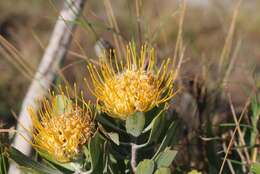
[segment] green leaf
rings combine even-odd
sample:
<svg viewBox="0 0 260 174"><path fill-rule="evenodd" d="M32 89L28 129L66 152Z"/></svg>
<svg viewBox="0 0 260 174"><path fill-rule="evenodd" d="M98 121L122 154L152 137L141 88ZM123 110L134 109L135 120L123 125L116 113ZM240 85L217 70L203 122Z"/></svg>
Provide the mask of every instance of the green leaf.
<svg viewBox="0 0 260 174"><path fill-rule="evenodd" d="M119 128L119 126L113 121L115 120L111 120L108 116L103 113L102 114L98 114L96 117L96 120L97 122L102 124L102 126L104 126L108 127L121 134L127 134L125 130Z"/></svg>
<svg viewBox="0 0 260 174"><path fill-rule="evenodd" d="M260 174L260 163L256 163L252 164L251 168L251 172L255 173L256 174Z"/></svg>
<svg viewBox="0 0 260 174"><path fill-rule="evenodd" d="M60 170L61 168L61 172L63 167L65 171L66 170L73 172L71 171L74 171L74 166L73 168L72 163L62 163L58 161L52 156L47 153L47 152L37 149L36 148L37 153L47 161L45 162L53 163L51 164L56 166L54 167L56 167ZM64 174L64 171L63 172Z"/></svg>
<svg viewBox="0 0 260 174"><path fill-rule="evenodd" d="M20 166L25 169L26 168L31 171L35 171L36 173L43 174L61 174L63 173L56 169L38 162L33 160L26 156L16 149L12 147L8 150L7 149L8 157L13 160Z"/></svg>
<svg viewBox="0 0 260 174"><path fill-rule="evenodd" d="M152 174L154 170L155 165L153 161L151 160L146 159L142 161L138 164L136 172L136 174Z"/></svg>
<svg viewBox="0 0 260 174"><path fill-rule="evenodd" d="M167 168L163 167L158 169L157 169L154 174L171 174L171 172L170 168Z"/></svg>
<svg viewBox="0 0 260 174"><path fill-rule="evenodd" d="M126 121L126 127L127 133L128 133L136 137L140 135L142 133L145 123L145 117L144 113L140 112L137 112L131 116L128 117Z"/></svg>
<svg viewBox="0 0 260 174"><path fill-rule="evenodd" d="M178 124L178 122L172 122L167 131L164 138L163 138L162 142L157 150L157 151L153 157L152 159L156 159L160 152L162 152L166 147L171 145L175 142L176 136L175 137L176 133Z"/></svg>
<svg viewBox="0 0 260 174"><path fill-rule="evenodd" d="M7 162L6 155L5 157L3 151L4 153L4 148L5 148L1 143L0 141L0 173L3 174L7 174L8 164L8 160Z"/></svg>
<svg viewBox="0 0 260 174"><path fill-rule="evenodd" d="M120 144L119 139L119 132L109 132L102 126L104 125L98 124L98 126L100 133L102 133L105 137L113 142L117 145L118 145Z"/></svg>
<svg viewBox="0 0 260 174"><path fill-rule="evenodd" d="M155 160L156 164L157 164L157 168L164 167L169 167L176 156L177 152L178 151L173 150L170 150L169 148L167 148L162 152L161 152Z"/></svg>
<svg viewBox="0 0 260 174"><path fill-rule="evenodd" d="M150 130L154 127L155 122L158 122L163 116L164 118L165 112L165 110L161 109L160 112L159 110L157 114L156 112L157 116L156 114L155 116L152 120L148 126L145 126L147 127L143 130L143 134L144 133ZM145 113L145 115L150 116L148 117L153 116L154 112L150 115L149 111L148 113Z"/></svg>
<svg viewBox="0 0 260 174"><path fill-rule="evenodd" d="M103 163L104 165L103 156L103 148L104 140L101 135L100 135L98 131L93 138L90 141L88 145L88 150L90 155L91 161L91 169L92 173L102 173L103 171ZM87 154L88 156L88 153Z"/></svg>
<svg viewBox="0 0 260 174"><path fill-rule="evenodd" d="M166 110L168 110L165 104L162 104L144 113L146 119L145 122L145 127L142 133L148 132L148 131L152 129L153 123L153 122L155 119L156 118L157 118L164 115Z"/></svg>
<svg viewBox="0 0 260 174"><path fill-rule="evenodd" d="M119 136L118 133L113 132L109 132L111 133L108 133L108 135L113 142L118 145L120 144L119 140Z"/></svg>
<svg viewBox="0 0 260 174"><path fill-rule="evenodd" d="M155 140L158 140L158 138L161 134L164 128L165 114L165 112L160 112L152 121L145 129L143 132L143 133L149 130L151 130L148 140L144 144L138 145L139 149L141 147L147 146L150 143Z"/></svg>
<svg viewBox="0 0 260 174"><path fill-rule="evenodd" d="M36 171L29 168L27 168L19 166L19 168L22 174L40 174L40 173Z"/></svg>

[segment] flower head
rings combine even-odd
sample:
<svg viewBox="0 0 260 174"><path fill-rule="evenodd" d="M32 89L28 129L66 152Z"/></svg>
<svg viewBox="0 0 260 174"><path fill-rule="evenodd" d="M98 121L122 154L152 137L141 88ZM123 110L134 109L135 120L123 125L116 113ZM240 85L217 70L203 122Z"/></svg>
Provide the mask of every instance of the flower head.
<svg viewBox="0 0 260 174"><path fill-rule="evenodd" d="M104 112L113 117L124 119L136 112L145 112L162 103L167 101L173 97L173 86L174 74L172 69L169 73L168 70L170 59L164 60L158 69L155 65L155 56L154 49L147 50L146 46L143 46L139 57L135 49L136 48L129 45L126 50L126 61L118 61L116 57L112 58L111 55L108 59L104 54L100 61L100 71L94 64L89 64L88 69L89 70L94 88L92 92L97 98L99 106ZM88 85L90 89L91 90L90 84Z"/></svg>
<svg viewBox="0 0 260 174"><path fill-rule="evenodd" d="M84 103L82 108L77 105L73 104L71 100L64 95L57 95L52 97L51 101L44 99L42 108L38 114L34 111L32 107L29 107L29 113L32 120L34 130L32 134L33 138L33 145L40 150L43 150L54 157L57 160L61 162L67 162L75 158L80 151L81 146L85 143L89 141L93 134L94 128L94 124L92 120L92 114L86 103Z"/></svg>

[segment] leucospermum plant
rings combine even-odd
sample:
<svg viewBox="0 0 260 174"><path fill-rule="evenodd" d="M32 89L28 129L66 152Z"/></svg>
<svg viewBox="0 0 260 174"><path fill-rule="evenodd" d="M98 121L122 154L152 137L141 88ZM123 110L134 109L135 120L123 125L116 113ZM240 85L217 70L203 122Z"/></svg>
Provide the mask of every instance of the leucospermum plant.
<svg viewBox="0 0 260 174"><path fill-rule="evenodd" d="M91 82L85 80L89 89L97 99L97 107L99 111L97 118L101 127L101 131L107 138L111 140L108 144L109 150L114 159L111 159L111 170L115 169L116 173L154 173L163 171L169 173L171 163L177 152L169 148L175 140L176 134L176 121L171 115L167 114L168 102L172 99L175 94L174 89L174 84L175 72L171 65L171 59L167 59L162 62L160 67L156 66L156 58L154 48L148 48L145 44L141 49L139 53L134 44L129 44L125 49L126 57L118 59L115 53L109 55L103 54L99 59L99 65L89 64L88 69L91 78ZM118 164L121 168L117 168ZM124 158L124 161L119 160Z"/></svg>
<svg viewBox="0 0 260 174"><path fill-rule="evenodd" d="M33 146L39 150L43 150L60 162L67 162L72 160L76 158L80 151L83 145L90 140L94 133L95 127L93 120L93 115L91 110L88 105L84 102L82 107L72 103L64 94L60 95L53 95L51 101L44 98L42 108L37 112L31 107L28 108L29 112L32 122L34 130L32 134L33 140Z"/></svg>
<svg viewBox="0 0 260 174"><path fill-rule="evenodd" d="M70 97L68 88L66 88L66 94L61 90L56 94L52 91L49 98L45 98L37 102L40 106L40 110L34 110L34 108L30 106L28 110L32 123L32 129L27 131L31 136L33 140L28 140L21 134L33 147L39 156L37 161L27 157L14 148L7 149L8 156L18 164L25 173L47 173L51 174L58 173L82 173L88 171L94 171L93 162L96 158L94 154L99 153L95 143L98 142L100 147L102 146L102 141L100 136L97 131L97 127L95 121L95 111L93 107L90 103L85 101L83 97L83 92L78 98L75 85L75 91L74 98ZM41 163L42 159L46 163Z"/></svg>
<svg viewBox="0 0 260 174"><path fill-rule="evenodd" d="M124 120L128 117L137 112L146 112L159 105L166 102L174 96L173 87L174 73L173 69L168 72L169 59L163 62L159 68L155 67L155 56L154 49L147 50L147 46L143 46L139 57L134 47L130 45L126 49L126 54L125 65L122 60L118 62L117 58L107 57L103 55L100 60L100 73L94 65L90 64L88 67L94 87L93 93L97 98L99 102L99 106L102 111L107 113L111 117L119 118Z"/></svg>
<svg viewBox="0 0 260 174"><path fill-rule="evenodd" d="M156 65L156 54L153 48L149 49L146 45L141 48L140 53L133 44L126 46L126 57L118 59L115 54L105 55L104 53L100 59L98 65L88 64L90 80L85 80L87 87L93 94L96 98L96 105L92 105L84 100L83 93L79 98L75 87L74 97L71 97L66 87L65 93L61 90L56 94L52 93L48 99L44 98L40 103L41 108L37 111L29 106L28 111L32 121L33 129L28 131L33 138L30 142L38 154L35 159L27 157L14 148L9 148L8 153L9 157L19 164L27 173L31 173L35 172L48 174L65 173L73 173L82 174L93 173L97 174L104 173L123 174L130 173L145 174L160 173L167 174L171 173L171 164L177 152L171 148L173 143L177 143L178 121L176 117L167 112L169 102L175 94L174 85L175 72L171 65L171 59L167 59L162 62L160 67Z"/></svg>

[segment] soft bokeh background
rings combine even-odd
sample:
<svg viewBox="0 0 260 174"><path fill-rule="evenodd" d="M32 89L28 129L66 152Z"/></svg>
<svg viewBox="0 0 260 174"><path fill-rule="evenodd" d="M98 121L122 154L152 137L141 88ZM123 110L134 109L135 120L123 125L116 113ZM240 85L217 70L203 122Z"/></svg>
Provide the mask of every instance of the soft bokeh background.
<svg viewBox="0 0 260 174"><path fill-rule="evenodd" d="M218 59L221 52L231 19L235 1L229 0L189 0L184 25L184 31L183 35L186 48L186 60L182 70L186 75L195 74L200 71L203 62L214 63ZM60 1L53 2L44 0L0 0L0 33L8 39L21 53L35 71L42 55L43 51L39 42L44 46L46 46L55 21L57 16L57 10L61 5ZM238 24L236 28L234 46L241 38L242 42L235 65L235 69L228 87L233 93L238 102L242 102L244 94L243 89L252 86L252 69L260 70L260 19L259 15L260 7L260 1L253 0L243 2L238 19ZM143 39L152 39L154 47L158 47L157 53L160 58L172 56L176 39L177 28L178 20L176 16L176 11L178 7L178 1L161 0L163 1L150 0L152 1L143 1L141 12ZM31 79L26 78L9 62L1 56L0 61L0 111L1 119L5 119L11 117L10 109L18 112L20 105ZM119 0L112 1L113 10L117 20L122 35L129 41L136 36L136 27L134 7L134 3L128 0L123 1ZM112 32L107 29L109 25L103 1L88 0L84 12L85 18L91 23L98 34L113 43L112 37ZM88 30L80 27L74 37L81 44L87 56L94 58L95 56L94 50L95 36ZM79 73L72 67L70 70L70 78L81 78ZM69 56L65 64L78 59L72 56ZM74 42L73 49L79 50Z"/></svg>

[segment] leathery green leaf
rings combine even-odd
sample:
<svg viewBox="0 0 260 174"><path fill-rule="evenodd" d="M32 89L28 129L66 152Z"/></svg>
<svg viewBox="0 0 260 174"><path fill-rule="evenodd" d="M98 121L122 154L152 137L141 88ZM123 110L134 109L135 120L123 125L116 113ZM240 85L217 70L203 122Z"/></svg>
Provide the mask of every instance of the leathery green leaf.
<svg viewBox="0 0 260 174"><path fill-rule="evenodd" d="M8 157L17 163L20 167L25 169L26 168L31 171L35 171L36 173L43 174L61 174L63 173L56 169L46 165L33 160L26 156L16 149L12 147L8 150L7 151Z"/></svg>
<svg viewBox="0 0 260 174"><path fill-rule="evenodd" d="M119 137L118 133L113 132L109 132L111 133L108 133L108 135L113 142L118 145L120 144L119 141Z"/></svg>
<svg viewBox="0 0 260 174"><path fill-rule="evenodd" d="M152 174L154 170L155 165L153 161L151 160L146 159L142 161L138 164L136 172L136 174Z"/></svg>
<svg viewBox="0 0 260 174"><path fill-rule="evenodd" d="M170 150L169 147L167 148L162 152L161 152L155 160L156 163L158 168L163 167L169 167L174 159L177 153L178 152L174 150Z"/></svg>
<svg viewBox="0 0 260 174"><path fill-rule="evenodd" d="M100 134L97 132L93 138L90 141L88 145L88 148L91 160L91 169L92 173L102 173L104 161L103 160L103 145L104 141Z"/></svg>
<svg viewBox="0 0 260 174"><path fill-rule="evenodd" d="M174 122L172 122L167 131L165 136L162 141L162 142L157 150L157 151L153 157L153 159L156 159L159 154L160 154L160 152L164 151L164 149L168 146L170 146L173 142L174 144L175 138L175 137L177 129L178 122L176 121Z"/></svg>
<svg viewBox="0 0 260 174"><path fill-rule="evenodd" d="M126 127L127 133L128 133L136 137L140 135L142 133L145 123L145 117L144 113L140 112L136 112L136 113L128 117L126 121Z"/></svg>
<svg viewBox="0 0 260 174"><path fill-rule="evenodd" d="M52 157L54 156L49 155L47 152L39 150L40 149L36 149L36 151L38 154L49 162L53 163L55 165L60 166L58 167L63 168L67 170L74 171L74 169L72 165L72 163L68 162L70 163L62 163L56 160L54 160L56 159Z"/></svg>
<svg viewBox="0 0 260 174"><path fill-rule="evenodd" d="M164 113L166 112L162 112L160 113L154 118L149 126L151 130L149 137L146 143L145 143L141 145L138 146L141 147L142 147L147 145L153 141L158 139L158 138L162 132L164 124L164 119L165 121L164 116L165 116ZM146 131L145 129L144 132Z"/></svg>
<svg viewBox="0 0 260 174"><path fill-rule="evenodd" d="M167 168L163 167L158 169L157 169L154 174L171 174L171 172L170 168Z"/></svg>

